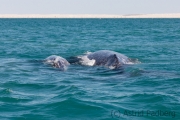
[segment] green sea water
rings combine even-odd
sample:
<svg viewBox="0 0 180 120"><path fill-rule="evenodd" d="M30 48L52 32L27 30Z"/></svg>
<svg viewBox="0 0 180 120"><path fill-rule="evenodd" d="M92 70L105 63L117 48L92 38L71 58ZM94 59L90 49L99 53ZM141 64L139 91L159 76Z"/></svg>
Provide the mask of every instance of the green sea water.
<svg viewBox="0 0 180 120"><path fill-rule="evenodd" d="M93 120L169 120L180 120L180 27L180 19L0 19L0 119L3 120ZM99 50L112 50L123 54L131 58L138 59L141 63L132 65L124 66L123 71L114 70L110 70L106 68L100 67L85 66L73 64L65 71L60 71L57 69L46 65L39 61L51 55L58 55L68 59L70 57L80 55L88 51L93 52Z"/></svg>

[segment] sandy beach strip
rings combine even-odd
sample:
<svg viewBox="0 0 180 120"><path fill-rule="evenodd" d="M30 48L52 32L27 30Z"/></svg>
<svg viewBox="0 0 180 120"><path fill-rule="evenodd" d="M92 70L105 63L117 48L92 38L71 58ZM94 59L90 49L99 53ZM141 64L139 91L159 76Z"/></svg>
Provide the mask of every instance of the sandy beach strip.
<svg viewBox="0 0 180 120"><path fill-rule="evenodd" d="M99 14L0 14L0 18L180 18L180 13L174 13L172 14L137 14L121 15L115 15Z"/></svg>

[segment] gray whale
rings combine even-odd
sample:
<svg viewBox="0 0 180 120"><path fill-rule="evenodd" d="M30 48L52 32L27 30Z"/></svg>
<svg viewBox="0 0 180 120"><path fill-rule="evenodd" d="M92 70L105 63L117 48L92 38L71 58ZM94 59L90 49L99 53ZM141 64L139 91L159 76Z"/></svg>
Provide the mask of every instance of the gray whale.
<svg viewBox="0 0 180 120"><path fill-rule="evenodd" d="M124 55L120 53L114 51L106 50L100 50L95 52L94 52L79 56L77 56L78 60L78 63L82 65L95 66L103 66L107 67L111 69L115 69L119 68L124 65L127 64L133 64L133 61L132 63L131 59Z"/></svg>
<svg viewBox="0 0 180 120"><path fill-rule="evenodd" d="M58 68L63 71L67 69L67 67L71 64L64 58L56 55L52 55L48 57L44 60L44 63L51 65L56 68Z"/></svg>

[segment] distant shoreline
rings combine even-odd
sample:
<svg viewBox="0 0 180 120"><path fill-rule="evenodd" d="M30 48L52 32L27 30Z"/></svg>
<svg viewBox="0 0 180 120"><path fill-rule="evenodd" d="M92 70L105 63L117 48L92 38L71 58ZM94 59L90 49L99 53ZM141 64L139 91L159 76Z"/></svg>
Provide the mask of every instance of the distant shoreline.
<svg viewBox="0 0 180 120"><path fill-rule="evenodd" d="M99 14L0 14L0 18L180 18L180 13L175 13L173 14L137 14L121 15L115 15Z"/></svg>

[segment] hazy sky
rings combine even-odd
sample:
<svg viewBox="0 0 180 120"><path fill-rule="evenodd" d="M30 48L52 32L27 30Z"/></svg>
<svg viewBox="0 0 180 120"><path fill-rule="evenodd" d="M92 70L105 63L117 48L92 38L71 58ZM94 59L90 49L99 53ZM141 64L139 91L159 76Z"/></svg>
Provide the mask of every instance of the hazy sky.
<svg viewBox="0 0 180 120"><path fill-rule="evenodd" d="M180 0L0 0L0 14L121 14L119 15L127 14L147 14L152 13L150 14L157 13L180 13Z"/></svg>

